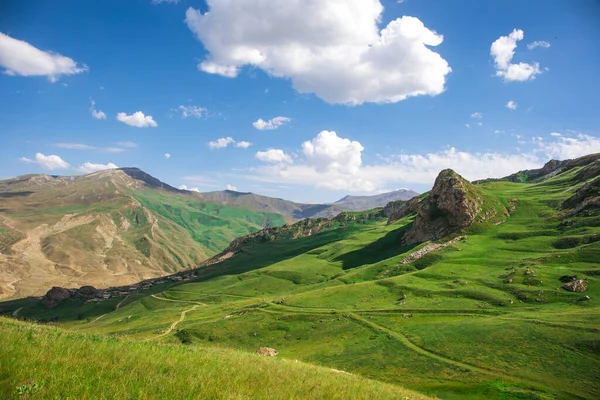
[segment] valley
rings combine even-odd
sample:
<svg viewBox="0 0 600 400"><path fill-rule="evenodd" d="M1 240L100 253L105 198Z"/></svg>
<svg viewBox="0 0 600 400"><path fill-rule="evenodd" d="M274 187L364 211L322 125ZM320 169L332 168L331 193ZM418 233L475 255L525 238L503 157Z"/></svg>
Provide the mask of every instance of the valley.
<svg viewBox="0 0 600 400"><path fill-rule="evenodd" d="M330 379L372 379L389 385L376 390L414 390L425 396L447 399L591 399L600 397L600 307L596 304L600 294L600 230L597 186L600 155L592 155L560 165L530 183L499 180L470 184L451 170L441 172L431 193L393 209L343 213L332 219L309 219L279 227L273 226L234 240L194 270L177 272L172 279L161 278L145 288L140 284L133 290L93 303L88 295L75 293L48 308L40 299L21 299L0 303L2 314L39 323L33 326L3 318L1 324L11 343L28 338L50 353L63 344L46 341L50 335L80 338L91 352L111 352L113 347L138 346L136 352L173 352L177 365L187 365L189 354L230 352L223 362L245 356L248 363L272 363L255 353L260 346L277 349L276 363L281 370L293 360L340 372ZM47 382L43 393L59 393L46 372L40 371L34 379ZM157 216L178 215L161 201ZM90 384L73 385L72 393L84 396ZM16 370L0 382L0 387L20 379ZM271 393L253 392L254 398L279 398ZM31 358L33 348L18 350L26 358ZM304 393L287 397L328 398ZM365 383L365 399L376 389ZM84 383L88 374L82 370L78 375ZM270 379L273 369L257 380ZM249 390L242 383L236 394ZM406 394L406 398L419 399L419 394ZM63 372L64 364L58 363L56 369ZM10 362L4 355L0 366ZM389 398L402 398L397 392Z"/></svg>

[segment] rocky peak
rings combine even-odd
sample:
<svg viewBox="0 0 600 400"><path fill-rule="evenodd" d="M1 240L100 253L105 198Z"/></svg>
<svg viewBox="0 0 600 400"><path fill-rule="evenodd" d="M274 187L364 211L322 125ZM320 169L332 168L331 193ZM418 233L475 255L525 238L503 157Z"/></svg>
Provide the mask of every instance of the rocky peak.
<svg viewBox="0 0 600 400"><path fill-rule="evenodd" d="M504 208L498 204L489 205L473 185L451 169L447 169L440 172L429 195L416 204L412 205L416 211L417 215L412 228L404 236L402 241L406 244L412 244L432 240L436 240L461 231L475 222L483 222L497 215L497 209Z"/></svg>

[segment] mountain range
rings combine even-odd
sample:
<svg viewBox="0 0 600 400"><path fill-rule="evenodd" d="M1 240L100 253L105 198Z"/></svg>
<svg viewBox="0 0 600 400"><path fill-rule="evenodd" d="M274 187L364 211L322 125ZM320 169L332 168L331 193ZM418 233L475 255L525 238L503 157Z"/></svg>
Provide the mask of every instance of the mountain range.
<svg viewBox="0 0 600 400"><path fill-rule="evenodd" d="M0 298L43 294L49 286L79 286L84 285L107 286L122 285L197 267L202 262L226 248L233 239L269 226L279 226L309 217L332 217L346 210L355 210L359 205L342 200L335 204L305 204L248 193L229 191L201 193L177 189L136 168L121 168L79 176L26 175L0 182ZM360 197L361 205L370 208L383 206L387 198L408 199L414 192L398 191L384 195Z"/></svg>

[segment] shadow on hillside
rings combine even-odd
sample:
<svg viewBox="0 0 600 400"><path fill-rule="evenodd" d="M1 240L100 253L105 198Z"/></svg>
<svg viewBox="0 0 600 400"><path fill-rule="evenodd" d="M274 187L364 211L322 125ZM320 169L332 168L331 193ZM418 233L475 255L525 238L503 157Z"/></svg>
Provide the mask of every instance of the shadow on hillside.
<svg viewBox="0 0 600 400"><path fill-rule="evenodd" d="M308 237L263 243L243 250L234 256L219 263L196 269L197 278L188 282L174 283L166 286L157 287L136 295L135 299L130 297L130 301L140 300L158 292L173 288L182 284L194 282L202 282L226 275L235 275L263 268L273 264L293 258L322 246L342 240L357 232L353 229L341 228L324 232ZM0 302L0 314L9 315L16 310L23 307L23 311L19 313L19 317L29 319L38 322L50 322L84 320L92 320L104 314L114 311L117 303L123 299L118 297L96 304L84 303L82 299L69 299L53 309L47 309L41 304L41 300L33 299L22 299Z"/></svg>
<svg viewBox="0 0 600 400"><path fill-rule="evenodd" d="M18 191L14 192L6 192L0 193L0 198L7 198L20 197L24 197L34 193L35 192L29 191Z"/></svg>
<svg viewBox="0 0 600 400"><path fill-rule="evenodd" d="M400 238L412 225L412 223L408 225L393 231L381 238L362 248L339 256L335 261L341 261L345 270L368 264L373 264L409 251L417 245L404 246L400 245Z"/></svg>

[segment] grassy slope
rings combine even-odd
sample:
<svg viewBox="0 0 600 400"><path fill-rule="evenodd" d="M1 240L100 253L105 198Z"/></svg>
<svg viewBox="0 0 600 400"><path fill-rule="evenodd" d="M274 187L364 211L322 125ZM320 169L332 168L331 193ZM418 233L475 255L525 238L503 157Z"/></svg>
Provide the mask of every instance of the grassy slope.
<svg viewBox="0 0 600 400"><path fill-rule="evenodd" d="M43 327L0 319L0 341L2 348L0 355L0 394L3 399L17 398L138 399L308 399L372 399L403 399L426 400L428 397L391 385L298 362L278 359L268 359L258 355L227 349L166 345L150 343L138 344L99 336L71 333L58 328Z"/></svg>
<svg viewBox="0 0 600 400"><path fill-rule="evenodd" d="M191 347L211 346L254 351L259 345L277 348L281 356L344 370L450 399L503 399L600 398L600 309L596 300L600 295L600 243L588 240L600 231L598 216L575 217L569 229L561 226L556 207L582 184L573 181L575 169L538 185L501 182L485 184L486 190L509 208L516 201L516 209L504 224L476 226L465 240L408 264L399 264L410 249L397 246L398 234L411 222L409 217L386 227L385 223L352 224L301 239L270 242L254 246L210 268L200 281L156 290L155 298L148 293L128 298L118 310L112 312L118 299L95 306L73 302L49 311L27 301L3 305L6 310L24 306L19 316L41 318L59 317L65 326L90 333L99 333L142 341L174 343L188 342ZM587 280L591 302L579 301L583 294L563 291L559 279L562 275L576 275ZM167 335L165 331L185 313L184 319Z"/></svg>

